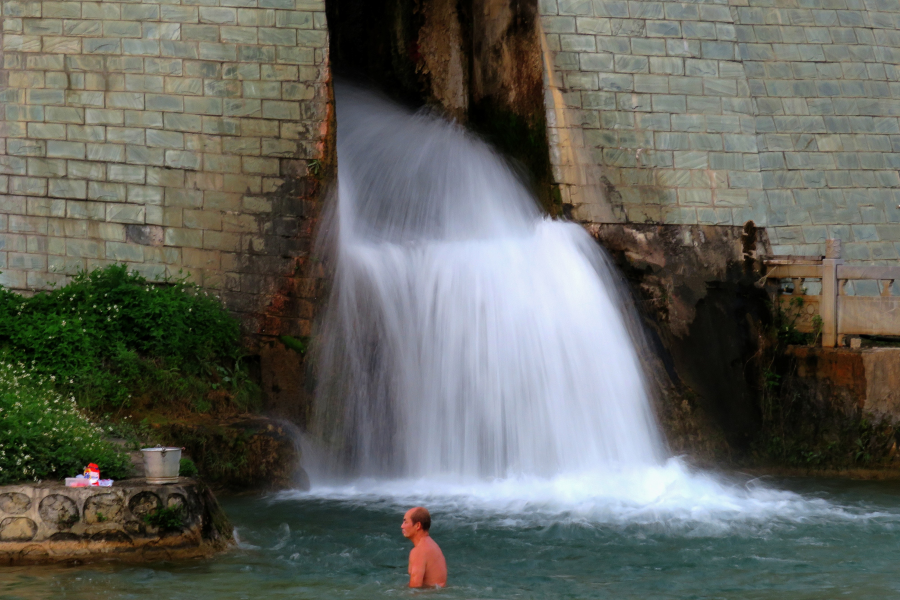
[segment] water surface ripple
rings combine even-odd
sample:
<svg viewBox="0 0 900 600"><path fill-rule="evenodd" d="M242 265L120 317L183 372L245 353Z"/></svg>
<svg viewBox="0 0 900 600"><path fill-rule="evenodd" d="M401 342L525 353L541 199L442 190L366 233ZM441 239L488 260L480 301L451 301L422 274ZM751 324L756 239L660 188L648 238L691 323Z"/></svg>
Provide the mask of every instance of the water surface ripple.
<svg viewBox="0 0 900 600"><path fill-rule="evenodd" d="M884 599L900 595L900 575L895 565L900 552L900 489L899 483L816 480L760 481L704 475L688 489L667 489L660 483L649 485L642 505L632 496L636 485L618 486L614 477L602 495L585 493L589 480L505 481L479 487L410 481L372 482L317 487L313 492L226 499L223 503L234 521L240 546L212 560L135 566L99 564L76 567L21 567L0 569L0 599L144 600L295 599L353 599L429 597L455 600L468 598L567 599L817 599L827 598ZM405 589L408 544L398 532L403 508L418 502L428 503L434 514L433 534L445 551L450 567L450 587L441 591L412 591ZM675 472L684 468L676 462L661 468Z"/></svg>

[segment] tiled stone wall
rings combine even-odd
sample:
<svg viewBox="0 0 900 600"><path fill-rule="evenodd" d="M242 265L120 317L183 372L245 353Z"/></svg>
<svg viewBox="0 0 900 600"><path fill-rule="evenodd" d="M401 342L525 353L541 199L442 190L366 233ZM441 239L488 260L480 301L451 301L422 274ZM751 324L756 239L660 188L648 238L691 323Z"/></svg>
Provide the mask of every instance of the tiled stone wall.
<svg viewBox="0 0 900 600"><path fill-rule="evenodd" d="M843 239L843 254L847 260L897 260L900 247L900 176L900 123L900 42L900 2L876 0L836 0L787 3L775 8L756 0L748 6L735 7L736 33L758 116L756 120L761 171L768 204L770 238L779 250L805 254L818 248L827 236Z"/></svg>
<svg viewBox="0 0 900 600"><path fill-rule="evenodd" d="M544 40L548 53L547 99L551 144L576 146L575 152L557 147L552 154L558 183L574 186L573 156L589 156L587 162L601 168L605 207L574 204L574 217L589 221L605 214L620 222L740 225L749 220L766 227L776 254L823 254L826 237L842 238L848 260L895 262L900 253L900 128L900 19L900 2L883 0L737 0L702 3L608 0L540 0Z"/></svg>
<svg viewBox="0 0 900 600"><path fill-rule="evenodd" d="M187 272L205 287L222 292L230 307L240 312L256 313L307 249L317 181L308 172L319 170L331 107L324 0L169 0L77 2L2 0L0 100L0 285L28 291L63 281L70 273L120 261L151 277Z"/></svg>

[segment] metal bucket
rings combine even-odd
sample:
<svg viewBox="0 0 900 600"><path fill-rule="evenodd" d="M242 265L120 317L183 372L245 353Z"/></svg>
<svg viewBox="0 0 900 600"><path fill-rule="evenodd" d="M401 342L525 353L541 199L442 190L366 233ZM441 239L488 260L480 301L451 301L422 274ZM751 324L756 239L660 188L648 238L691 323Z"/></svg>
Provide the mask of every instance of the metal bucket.
<svg viewBox="0 0 900 600"><path fill-rule="evenodd" d="M178 479L181 455L182 448L172 447L156 447L154 448L145 448L141 449L147 482L153 484L158 484L175 483Z"/></svg>

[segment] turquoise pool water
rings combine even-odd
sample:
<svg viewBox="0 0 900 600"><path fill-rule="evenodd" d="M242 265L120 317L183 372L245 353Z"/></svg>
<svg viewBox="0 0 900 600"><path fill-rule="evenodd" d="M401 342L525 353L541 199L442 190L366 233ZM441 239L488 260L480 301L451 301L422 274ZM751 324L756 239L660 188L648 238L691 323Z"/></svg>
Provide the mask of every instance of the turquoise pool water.
<svg viewBox="0 0 900 600"><path fill-rule="evenodd" d="M533 494L515 503L501 484L465 491L449 488L417 492L414 481L395 488L378 484L322 488L313 492L222 499L234 523L241 543L237 548L212 560L132 566L101 564L73 567L0 568L0 599L169 599L176 600L249 599L352 599L430 597L446 599L481 598L749 599L900 598L900 484L892 482L859 482L817 479L769 480L762 484L732 479L724 485L732 495L731 503L712 503L704 491L674 502L654 502L640 506L606 498L593 503L573 492L552 502ZM446 553L450 569L450 587L440 591L411 591L405 588L408 544L399 531L403 509L418 498L434 509L433 535Z"/></svg>

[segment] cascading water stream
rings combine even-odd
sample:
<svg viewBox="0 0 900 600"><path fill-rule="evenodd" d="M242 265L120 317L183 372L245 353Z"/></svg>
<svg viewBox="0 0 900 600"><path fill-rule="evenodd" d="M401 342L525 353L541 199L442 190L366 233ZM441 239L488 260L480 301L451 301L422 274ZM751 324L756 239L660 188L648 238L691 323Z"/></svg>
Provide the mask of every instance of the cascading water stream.
<svg viewBox="0 0 900 600"><path fill-rule="evenodd" d="M631 320L607 256L578 225L546 219L509 164L463 128L426 113L411 113L357 89L337 86L339 195L321 244L334 270L333 288L320 334L318 391L310 445L303 453L314 485L309 495L349 502L386 502L401 506L419 503L472 516L483 511L519 518L619 523L660 523L723 531L740 522L766 523L771 519L858 518L858 512L756 484L692 471L666 453L652 411L639 353L640 327Z"/></svg>
<svg viewBox="0 0 900 600"><path fill-rule="evenodd" d="M359 474L379 476L440 476L458 480L525 475L548 476L602 467L615 468L659 464L664 456L651 412L640 362L628 331L610 265L598 247L579 226L542 218L532 197L503 159L460 127L427 114L412 114L354 89L338 89L339 194L334 288L322 335L320 412L326 436L343 451L343 462Z"/></svg>

